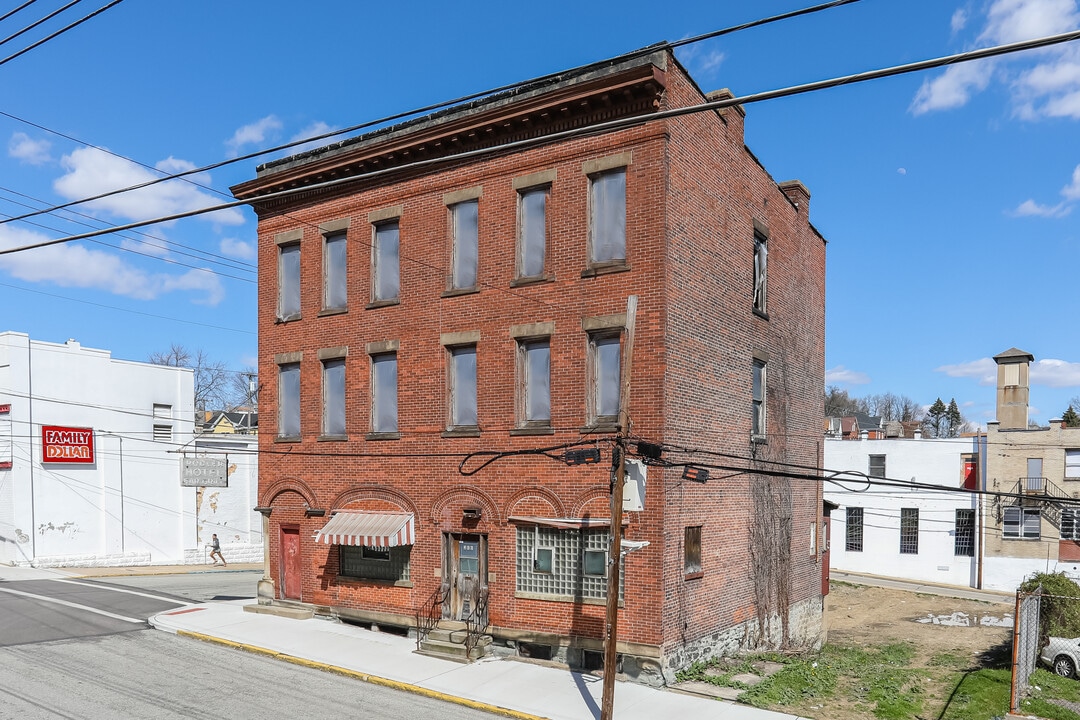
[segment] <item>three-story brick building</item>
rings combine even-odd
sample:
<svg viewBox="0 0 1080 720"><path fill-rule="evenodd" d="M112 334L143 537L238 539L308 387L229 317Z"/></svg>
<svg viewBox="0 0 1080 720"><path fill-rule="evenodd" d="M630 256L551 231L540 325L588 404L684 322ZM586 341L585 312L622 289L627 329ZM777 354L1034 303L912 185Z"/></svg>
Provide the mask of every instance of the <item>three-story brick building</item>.
<svg viewBox="0 0 1080 720"><path fill-rule="evenodd" d="M809 222L809 194L800 182L776 183L743 144L744 111L737 106L681 114L671 112L731 96L724 91L706 96L664 46L574 70L262 166L256 178L232 189L259 212L261 411L260 505L267 519L269 580L262 585L263 602L296 603L378 626L413 627L419 614L462 620L481 611L497 646L588 665L602 645L610 525L610 440L618 430L659 445L675 467L650 466L644 509L625 514L624 537L650 543L623 560L619 646L624 671L655 682L694 660L746 646L814 645L821 634L821 483L782 476L790 462L801 476L819 464L824 378L824 240ZM629 295L639 296L630 377L622 381ZM603 463L570 466L558 459L584 439L602 452ZM684 463L715 466L706 484L684 480ZM628 388L629 429L618 426L620 395Z"/></svg>

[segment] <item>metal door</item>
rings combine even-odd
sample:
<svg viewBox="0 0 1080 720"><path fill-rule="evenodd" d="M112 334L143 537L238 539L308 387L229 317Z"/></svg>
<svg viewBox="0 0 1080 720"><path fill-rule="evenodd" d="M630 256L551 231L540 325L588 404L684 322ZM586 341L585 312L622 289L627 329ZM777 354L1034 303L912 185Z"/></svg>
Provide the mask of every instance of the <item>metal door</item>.
<svg viewBox="0 0 1080 720"><path fill-rule="evenodd" d="M280 544L281 556L280 560L281 594L283 599L301 600L301 576L302 572L299 528L291 528L281 527L280 532Z"/></svg>

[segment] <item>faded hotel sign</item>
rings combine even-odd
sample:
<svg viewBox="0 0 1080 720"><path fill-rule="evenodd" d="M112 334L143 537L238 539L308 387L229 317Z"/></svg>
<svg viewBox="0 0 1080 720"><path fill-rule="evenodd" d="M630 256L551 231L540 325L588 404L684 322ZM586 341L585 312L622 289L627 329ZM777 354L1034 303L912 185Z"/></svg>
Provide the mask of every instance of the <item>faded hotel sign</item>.
<svg viewBox="0 0 1080 720"><path fill-rule="evenodd" d="M182 477L181 487L228 487L226 458L219 456L201 455L197 456L185 455L183 460Z"/></svg>
<svg viewBox="0 0 1080 720"><path fill-rule="evenodd" d="M94 463L94 436L92 428L77 428L58 426L42 426L42 463L75 463L90 464Z"/></svg>

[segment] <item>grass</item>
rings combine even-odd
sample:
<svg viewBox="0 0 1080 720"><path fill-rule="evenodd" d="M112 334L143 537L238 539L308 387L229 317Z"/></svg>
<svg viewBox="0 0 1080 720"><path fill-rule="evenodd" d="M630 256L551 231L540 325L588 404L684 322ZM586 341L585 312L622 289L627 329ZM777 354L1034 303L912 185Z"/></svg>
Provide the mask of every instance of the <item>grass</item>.
<svg viewBox="0 0 1080 720"><path fill-rule="evenodd" d="M937 720L985 720L1004 717L1009 705L1010 671L1001 667L1000 657L988 655L982 661L992 667L972 669L970 659L951 652L936 653L922 666L913 665L917 649L908 642L861 648L828 644L819 652L792 656L773 653L699 663L678 674L678 681L694 680L745 689L738 701L757 707L825 718L842 706L852 711L848 716L871 717L887 720L912 720L926 718ZM1032 677L1032 693L1022 703L1022 712L1050 720L1080 720L1080 715L1048 701L1051 697L1080 703L1080 681L1060 677L1039 668ZM751 687L731 679L742 672L763 675L763 661L779 662L783 667Z"/></svg>

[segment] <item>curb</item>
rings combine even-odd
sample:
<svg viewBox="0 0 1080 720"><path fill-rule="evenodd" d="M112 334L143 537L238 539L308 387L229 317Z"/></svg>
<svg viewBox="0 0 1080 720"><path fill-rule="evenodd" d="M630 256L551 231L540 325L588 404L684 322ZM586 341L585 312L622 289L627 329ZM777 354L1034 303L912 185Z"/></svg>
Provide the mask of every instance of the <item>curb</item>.
<svg viewBox="0 0 1080 720"><path fill-rule="evenodd" d="M187 630L176 630L174 634L210 643L215 644L269 657L302 666L333 673L384 687L427 697L518 720L549 720L548 718L503 707L452 695L412 684L380 677L366 673L306 659L253 645L228 640Z"/></svg>

